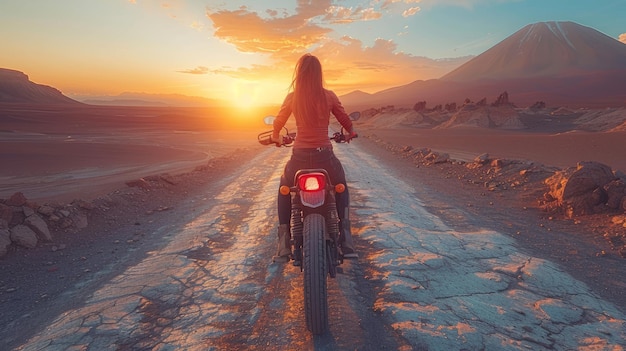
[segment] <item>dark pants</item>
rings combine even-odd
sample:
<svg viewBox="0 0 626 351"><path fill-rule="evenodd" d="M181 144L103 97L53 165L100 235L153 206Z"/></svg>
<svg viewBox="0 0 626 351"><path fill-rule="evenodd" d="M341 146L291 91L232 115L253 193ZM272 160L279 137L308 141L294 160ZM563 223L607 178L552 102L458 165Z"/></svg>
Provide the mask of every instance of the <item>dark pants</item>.
<svg viewBox="0 0 626 351"><path fill-rule="evenodd" d="M293 186L295 174L298 170L305 169L313 169L317 168L325 169L329 175L332 186L342 182L346 187L345 192L336 194L336 199L338 214L340 220L344 218L349 204L349 195L343 168L340 162L334 154L331 148L324 148L320 149L293 149L292 155L290 159L287 163L280 181L280 185ZM291 215L291 195L281 195L279 192L278 199L278 208L279 224L289 224Z"/></svg>

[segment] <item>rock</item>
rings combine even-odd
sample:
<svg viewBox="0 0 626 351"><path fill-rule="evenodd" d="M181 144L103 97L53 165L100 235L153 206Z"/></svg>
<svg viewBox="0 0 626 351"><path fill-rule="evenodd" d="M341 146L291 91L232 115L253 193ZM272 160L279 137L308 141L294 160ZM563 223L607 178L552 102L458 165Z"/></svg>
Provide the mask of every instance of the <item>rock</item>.
<svg viewBox="0 0 626 351"><path fill-rule="evenodd" d="M545 109L546 107L546 103L543 101L537 101L529 108L532 110L536 110Z"/></svg>
<svg viewBox="0 0 626 351"><path fill-rule="evenodd" d="M22 211L25 217L27 217L32 215L36 212L30 207L26 206L22 206Z"/></svg>
<svg viewBox="0 0 626 351"><path fill-rule="evenodd" d="M569 169L565 171L556 172L553 176L545 180L546 185L550 188L549 195L558 201L558 206L564 209L569 217L580 215L591 214L597 212L598 206L607 200L607 195L604 190L604 186L616 179L610 167L597 162L580 162L575 169Z"/></svg>
<svg viewBox="0 0 626 351"><path fill-rule="evenodd" d="M502 106L510 105L508 92L506 91L500 95L492 105L493 106L495 107Z"/></svg>
<svg viewBox="0 0 626 351"><path fill-rule="evenodd" d="M93 203L83 200L76 200L71 203L76 207L81 208L87 210L92 210L96 207L95 206Z"/></svg>
<svg viewBox="0 0 626 351"><path fill-rule="evenodd" d="M420 101L422 102L418 102L414 105L413 110L417 112L420 112L426 109L426 101Z"/></svg>
<svg viewBox="0 0 626 351"><path fill-rule="evenodd" d="M494 168L502 168L504 165L504 161L501 159L495 159L491 161L490 166Z"/></svg>
<svg viewBox="0 0 626 351"><path fill-rule="evenodd" d="M8 247L10 246L12 242L10 236L10 231L7 229L0 229L0 257L1 257L5 256L8 251Z"/></svg>
<svg viewBox="0 0 626 351"><path fill-rule="evenodd" d="M620 209L625 212L626 212L626 196L624 196L621 201Z"/></svg>
<svg viewBox="0 0 626 351"><path fill-rule="evenodd" d="M474 162L478 164L486 164L489 160L489 155L488 153L484 153L478 156L474 159Z"/></svg>
<svg viewBox="0 0 626 351"><path fill-rule="evenodd" d="M24 247L29 248L35 248L38 241L36 233L28 227L20 224L10 229L10 237L12 242Z"/></svg>
<svg viewBox="0 0 626 351"><path fill-rule="evenodd" d="M620 216L615 216L611 219L612 223L618 225L626 223L626 215L618 215Z"/></svg>
<svg viewBox="0 0 626 351"><path fill-rule="evenodd" d="M626 185L621 179L617 179L610 182L603 187L606 192L608 198L606 203L609 208L614 209L618 209L621 204L621 200L626 194Z"/></svg>
<svg viewBox="0 0 626 351"><path fill-rule="evenodd" d="M412 153L413 155L414 156L419 157L423 157L431 153L432 151L431 149L426 147L421 147L423 148L414 149Z"/></svg>
<svg viewBox="0 0 626 351"><path fill-rule="evenodd" d="M42 239L49 241L53 240L50 232L46 222L37 215L33 213L33 215L27 217L24 221L24 225L28 226L32 230Z"/></svg>
<svg viewBox="0 0 626 351"><path fill-rule="evenodd" d="M26 197L20 192L15 192L5 203L6 205L11 206L15 206L17 207L25 205L27 201Z"/></svg>
<svg viewBox="0 0 626 351"><path fill-rule="evenodd" d="M450 159L450 158L449 154L445 153L431 152L431 153L425 156L425 160L432 164L447 163Z"/></svg>
<svg viewBox="0 0 626 351"><path fill-rule="evenodd" d="M133 180L126 182L126 185L130 187L137 187L143 189L148 189L150 188L150 184L143 178L139 178L141 179Z"/></svg>
<svg viewBox="0 0 626 351"><path fill-rule="evenodd" d="M12 221L13 213L13 212L12 208L7 205L3 204L0 204L0 219L2 219L9 223Z"/></svg>
<svg viewBox="0 0 626 351"><path fill-rule="evenodd" d="M64 218L60 218L58 222L59 227L63 229L67 229L71 227L74 223L73 222L70 218L66 217L62 217Z"/></svg>
<svg viewBox="0 0 626 351"><path fill-rule="evenodd" d="M12 227L19 224L22 224L26 216L24 214L22 207L11 207L12 213L11 221L9 223L9 227Z"/></svg>
<svg viewBox="0 0 626 351"><path fill-rule="evenodd" d="M88 222L87 218L84 214L79 212L76 212L71 214L69 218L70 218L73 224L76 229L83 229L87 227L88 226Z"/></svg>
<svg viewBox="0 0 626 351"><path fill-rule="evenodd" d="M37 211L39 213L46 216L51 216L53 213L54 215L55 209L51 206L47 205L43 205L38 208Z"/></svg>

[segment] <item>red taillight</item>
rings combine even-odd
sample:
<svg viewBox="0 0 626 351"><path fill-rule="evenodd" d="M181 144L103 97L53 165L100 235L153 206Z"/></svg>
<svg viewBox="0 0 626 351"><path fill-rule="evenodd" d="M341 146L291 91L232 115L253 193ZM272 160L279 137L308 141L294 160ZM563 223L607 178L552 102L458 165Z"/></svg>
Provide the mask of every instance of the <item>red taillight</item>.
<svg viewBox="0 0 626 351"><path fill-rule="evenodd" d="M298 180L299 184L299 189L305 191L317 191L325 189L325 176L320 173L312 173L306 174L301 176Z"/></svg>

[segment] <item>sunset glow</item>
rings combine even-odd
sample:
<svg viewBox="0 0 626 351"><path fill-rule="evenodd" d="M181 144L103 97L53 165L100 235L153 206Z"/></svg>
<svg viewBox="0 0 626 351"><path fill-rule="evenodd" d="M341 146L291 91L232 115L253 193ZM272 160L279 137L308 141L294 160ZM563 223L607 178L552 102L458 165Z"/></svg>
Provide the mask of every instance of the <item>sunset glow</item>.
<svg viewBox="0 0 626 351"><path fill-rule="evenodd" d="M372 93L414 81L438 78L491 47L527 24L542 21L566 20L592 27L614 38L624 41L626 4L622 1L597 0L591 9L588 2L578 1L500 0L391 0L358 1L354 0L282 1L145 0L104 0L96 1L66 0L37 2L18 0L3 0L0 4L0 67L23 71L34 82L59 88L65 95L78 99L101 96L115 96L125 92L160 94L180 94L228 101L242 108L280 103L289 89L294 63L303 53L310 52L320 57L324 66L326 84L340 95L359 90Z"/></svg>

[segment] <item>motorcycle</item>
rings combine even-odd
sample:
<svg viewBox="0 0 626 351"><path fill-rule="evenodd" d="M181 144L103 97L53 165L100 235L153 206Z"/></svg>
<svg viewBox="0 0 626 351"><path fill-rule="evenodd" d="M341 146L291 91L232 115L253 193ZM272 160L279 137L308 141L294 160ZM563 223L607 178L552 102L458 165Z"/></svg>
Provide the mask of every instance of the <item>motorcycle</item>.
<svg viewBox="0 0 626 351"><path fill-rule="evenodd" d="M336 278L339 265L343 263L343 257L341 249L342 233L339 223L339 218L335 200L335 194L345 192L345 184L331 184L329 175L325 169L302 169L296 172L293 187L281 186L279 190L282 195L290 195L292 199L290 230L294 265L299 265L303 274L305 316L307 327L312 334L323 334L328 328L327 276ZM286 133L281 139L280 146L291 146L295 140L297 133L291 133L285 128ZM258 141L263 145L273 145L271 138L272 130L258 134ZM347 142L343 127L340 132L334 132L330 139L338 143L343 143ZM354 112L350 114L350 120L357 121L360 116L360 112ZM273 125L274 116L269 116L264 119L264 124Z"/></svg>

